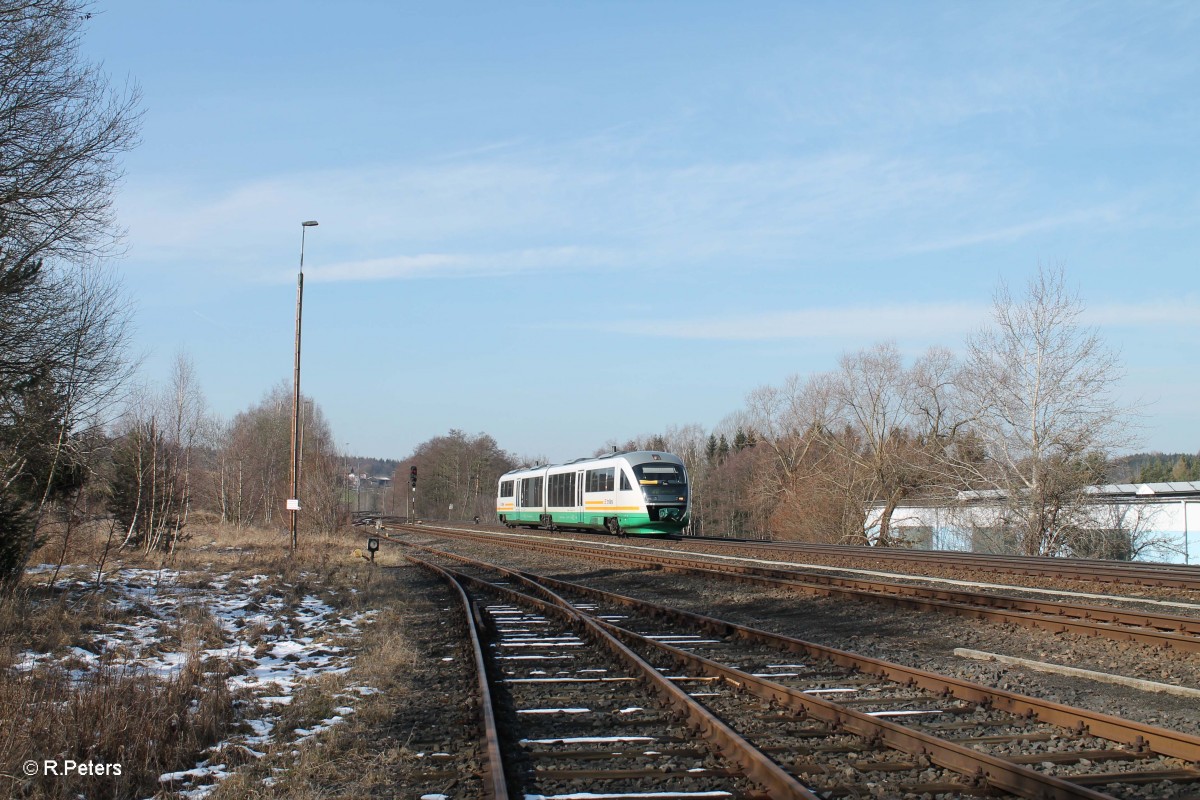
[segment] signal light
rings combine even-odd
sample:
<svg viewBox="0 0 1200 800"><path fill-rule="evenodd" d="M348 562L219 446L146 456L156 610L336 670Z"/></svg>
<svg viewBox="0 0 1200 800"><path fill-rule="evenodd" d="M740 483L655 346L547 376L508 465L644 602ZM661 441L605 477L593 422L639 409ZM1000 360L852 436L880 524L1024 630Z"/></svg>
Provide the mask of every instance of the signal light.
<svg viewBox="0 0 1200 800"><path fill-rule="evenodd" d="M417 483L417 467L413 464L410 468L410 486L415 488Z"/></svg>

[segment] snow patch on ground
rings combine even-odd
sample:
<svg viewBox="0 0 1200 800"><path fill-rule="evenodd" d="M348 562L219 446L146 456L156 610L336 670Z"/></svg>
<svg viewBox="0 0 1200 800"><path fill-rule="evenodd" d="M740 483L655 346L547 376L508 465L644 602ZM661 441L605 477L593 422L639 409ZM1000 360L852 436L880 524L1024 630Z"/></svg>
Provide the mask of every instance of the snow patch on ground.
<svg viewBox="0 0 1200 800"><path fill-rule="evenodd" d="M211 670L213 660L230 665L229 689L242 697L240 731L209 749L212 757L192 768L160 775L160 784L190 800L200 800L212 792L218 782L232 773L222 761L226 748L235 747L257 759L269 745L294 745L311 739L354 714L353 700L380 692L372 686L350 686L338 697L349 704L337 707L329 718L295 731L280 730L280 708L291 704L301 686L321 675L348 673L354 661L354 649L363 625L372 623L376 610L344 616L315 594L307 594L296 603L285 596L290 586L272 583L268 575L241 576L123 568L105 574L101 592L122 621L100 624L83 644L51 653L27 651L17 654L12 670L60 669L76 683L85 683L101 666L166 678L177 674L194 654ZM191 609L205 609L216 623L221 645L189 651L179 637ZM94 591L94 572L69 567L60 572L58 585L70 591ZM27 570L33 576L52 572L55 566L42 564Z"/></svg>

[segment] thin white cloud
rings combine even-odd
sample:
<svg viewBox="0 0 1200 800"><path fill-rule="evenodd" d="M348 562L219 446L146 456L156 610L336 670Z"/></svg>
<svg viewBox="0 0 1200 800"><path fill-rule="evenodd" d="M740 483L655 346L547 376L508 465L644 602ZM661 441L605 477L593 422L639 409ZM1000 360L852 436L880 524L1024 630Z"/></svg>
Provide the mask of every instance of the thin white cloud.
<svg viewBox="0 0 1200 800"><path fill-rule="evenodd" d="M760 314L728 316L723 318L634 320L618 321L587 326L629 335L681 339L739 341L797 339L884 339L902 336L909 338L935 338L966 333L976 328L988 312L988 306L966 303L873 306L850 306L838 308L816 308Z"/></svg>
<svg viewBox="0 0 1200 800"><path fill-rule="evenodd" d="M130 228L135 261L159 266L192 262L221 265L245 280L273 280L276 273L293 270L300 219L318 218L322 226L309 237L314 280L390 280L416 277L476 275L480 271L639 266L651 262L664 269L795 263L797 259L829 262L968 246L998 238L1010 240L1056 226L1095 219L1097 213L1089 208L1040 222L1011 223L993 233L962 235L961 208L973 207L982 218L1006 220L1004 182L987 164L970 160L906 158L865 151L832 151L785 158L666 165L645 163L633 155L583 147L523 153L514 145L445 161L376 165L255 179L216 193L168 185L129 185L121 200L121 221Z"/></svg>
<svg viewBox="0 0 1200 800"><path fill-rule="evenodd" d="M638 337L691 340L732 341L759 341L801 339L827 340L832 339L876 341L886 339L941 341L960 339L987 324L991 314L991 305L979 303L930 303L902 305L851 306L714 317L665 319L658 315L653 319L635 319L582 324L574 327L603 330ZM1082 323L1101 327L1157 327L1165 324L1191 326L1200 325L1200 304L1194 298L1182 300L1153 300L1141 303L1109 304L1088 308L1082 317Z"/></svg>
<svg viewBox="0 0 1200 800"><path fill-rule="evenodd" d="M352 282L437 277L472 277L495 276L552 269L581 268L611 263L616 256L614 252L593 248L571 247L549 247L489 254L437 253L342 262L306 269L305 274L310 281L325 282ZM275 276L280 281L292 281L294 272L280 273Z"/></svg>
<svg viewBox="0 0 1200 800"><path fill-rule="evenodd" d="M1069 213L1049 216L1018 223L913 244L907 251L911 253L922 253L958 249L975 245L1015 241L1031 236L1066 227L1097 224L1114 224L1122 218L1120 210L1111 204L1081 209Z"/></svg>

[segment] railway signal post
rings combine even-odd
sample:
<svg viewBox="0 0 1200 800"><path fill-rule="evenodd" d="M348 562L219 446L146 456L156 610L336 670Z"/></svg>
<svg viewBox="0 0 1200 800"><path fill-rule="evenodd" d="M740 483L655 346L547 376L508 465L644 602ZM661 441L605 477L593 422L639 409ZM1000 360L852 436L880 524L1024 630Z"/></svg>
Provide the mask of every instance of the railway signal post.
<svg viewBox="0 0 1200 800"><path fill-rule="evenodd" d="M410 465L410 482L411 494L410 498L408 522L415 522L416 517L415 508L415 504L417 480L417 465Z"/></svg>

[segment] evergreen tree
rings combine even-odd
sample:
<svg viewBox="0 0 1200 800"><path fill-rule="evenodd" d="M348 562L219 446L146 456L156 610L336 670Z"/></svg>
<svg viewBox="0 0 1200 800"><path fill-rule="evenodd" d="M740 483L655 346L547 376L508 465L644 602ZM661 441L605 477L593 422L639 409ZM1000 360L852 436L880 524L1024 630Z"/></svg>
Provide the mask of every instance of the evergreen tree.
<svg viewBox="0 0 1200 800"><path fill-rule="evenodd" d="M1194 471L1188 457L1181 455L1174 464L1169 477L1169 481L1186 481L1193 480L1192 476Z"/></svg>
<svg viewBox="0 0 1200 800"><path fill-rule="evenodd" d="M28 558L39 543L38 528L40 517L49 506L77 492L86 481L87 471L80 457L76 434L70 433L71 421L68 416L68 398L56 385L48 370L41 370L12 388L0 417L0 452L15 454L4 472L4 482L0 484L0 585L11 591L19 580Z"/></svg>

